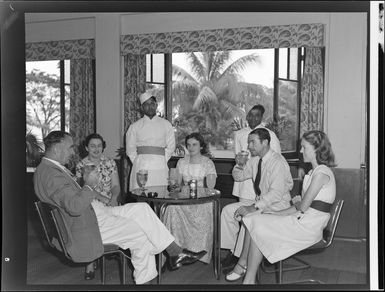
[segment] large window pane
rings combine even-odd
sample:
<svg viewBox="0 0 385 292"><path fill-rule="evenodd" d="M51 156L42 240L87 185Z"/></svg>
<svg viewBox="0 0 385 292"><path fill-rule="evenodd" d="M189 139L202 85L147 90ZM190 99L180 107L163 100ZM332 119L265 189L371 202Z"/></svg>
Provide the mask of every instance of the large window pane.
<svg viewBox="0 0 385 292"><path fill-rule="evenodd" d="M296 82L279 80L279 102L278 113L279 117L278 124L278 133L279 139L281 143L281 152L295 151L298 139L297 135L298 129L298 96L297 92L298 88L298 83Z"/></svg>
<svg viewBox="0 0 385 292"><path fill-rule="evenodd" d="M26 109L27 131L35 135L40 141L52 130L61 130L60 119L60 61L55 61L49 61L27 62L26 65Z"/></svg>
<svg viewBox="0 0 385 292"><path fill-rule="evenodd" d="M287 59L288 61L288 49L286 48L282 48L280 49L279 50L279 78L287 79L288 77L287 72L288 64Z"/></svg>
<svg viewBox="0 0 385 292"><path fill-rule="evenodd" d="M64 114L65 118L65 122L64 127L65 131L69 132L70 116L70 60L64 60L64 80L65 86L64 91L65 89L64 96L64 108L65 112Z"/></svg>
<svg viewBox="0 0 385 292"><path fill-rule="evenodd" d="M64 90L65 88L65 103L64 107L65 111L65 123L64 127L65 131L69 132L70 118L70 87L69 83L68 86L66 83Z"/></svg>
<svg viewBox="0 0 385 292"><path fill-rule="evenodd" d="M289 75L289 79L293 80L297 80L298 78L297 74L298 62L298 49L296 48L291 48L290 51L290 59L289 66L290 64Z"/></svg>
<svg viewBox="0 0 385 292"><path fill-rule="evenodd" d="M152 55L147 53L146 58L146 86L145 90L150 92L154 96L156 97L158 103L157 114L158 116L165 117L166 108L165 107L165 82L164 78L165 58L165 54L156 54Z"/></svg>
<svg viewBox="0 0 385 292"><path fill-rule="evenodd" d="M153 57L153 78L152 82L159 83L164 83L164 65L165 67L164 60L164 54L154 54Z"/></svg>
<svg viewBox="0 0 385 292"><path fill-rule="evenodd" d="M185 136L192 132L200 132L209 144L211 153L216 157L234 157L234 142L231 124L235 118L246 124L245 115L256 104L262 104L266 109L264 119L272 118L273 110L274 49L266 49L264 50L248 50L184 53L172 53L172 122L176 130L178 148L183 148Z"/></svg>
<svg viewBox="0 0 385 292"><path fill-rule="evenodd" d="M146 57L146 82L150 82L153 80L151 79L152 73L152 68L151 70L152 65L151 58L151 54L147 54Z"/></svg>
<svg viewBox="0 0 385 292"><path fill-rule="evenodd" d="M27 145L27 157L26 161L27 167L33 167L37 166L39 160L37 158L44 150L44 146L42 141L48 133L54 130L64 130L69 132L70 98L70 60L65 60L62 62L58 60L52 61L44 61L26 62L26 119L27 123L26 127L27 131L26 141ZM64 83L64 91L61 93L61 79ZM61 66L63 66L64 73L61 77Z"/></svg>

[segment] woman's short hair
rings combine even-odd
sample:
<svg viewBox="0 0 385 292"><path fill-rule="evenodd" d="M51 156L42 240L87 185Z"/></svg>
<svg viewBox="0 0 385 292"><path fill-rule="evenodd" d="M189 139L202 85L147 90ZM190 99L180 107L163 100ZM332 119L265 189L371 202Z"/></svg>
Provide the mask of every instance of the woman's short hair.
<svg viewBox="0 0 385 292"><path fill-rule="evenodd" d="M316 159L318 164L323 164L329 167L333 167L337 165L335 162L335 158L331 145L330 141L326 134L324 132L316 130L310 130L312 131L305 132L301 138L308 142L314 147L316 154Z"/></svg>
<svg viewBox="0 0 385 292"><path fill-rule="evenodd" d="M101 135L97 134L98 133L94 133L89 135L85 138L84 146L87 147L88 147L89 143L91 139L97 139L101 140L103 148L103 151L106 147L106 143Z"/></svg>
<svg viewBox="0 0 385 292"><path fill-rule="evenodd" d="M43 140L45 148L45 151L49 151L51 147L52 147L57 144L62 142L66 136L72 137L71 136L71 134L67 132L63 131L51 131Z"/></svg>
<svg viewBox="0 0 385 292"><path fill-rule="evenodd" d="M208 154L208 151L206 142L205 142L203 137L199 132L195 132L186 136L185 141L185 145L187 148L187 141L192 138L197 139L195 140L199 141L201 149L200 151L202 155Z"/></svg>

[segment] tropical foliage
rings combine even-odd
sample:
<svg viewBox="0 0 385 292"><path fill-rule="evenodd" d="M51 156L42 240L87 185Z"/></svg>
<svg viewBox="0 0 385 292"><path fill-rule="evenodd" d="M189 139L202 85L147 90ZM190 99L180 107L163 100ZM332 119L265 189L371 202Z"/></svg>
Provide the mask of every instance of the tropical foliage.
<svg viewBox="0 0 385 292"><path fill-rule="evenodd" d="M41 137L43 138L52 130L60 128L60 81L58 76L39 71L33 70L31 72L26 74L26 111L27 127L30 131L33 128L38 129L41 133ZM69 94L66 93L66 99L69 99ZM67 107L66 113L68 116L69 112ZM65 120L70 120L67 116ZM64 103L69 107L68 106L68 102Z"/></svg>
<svg viewBox="0 0 385 292"><path fill-rule="evenodd" d="M178 144L182 143L185 136L189 133L197 131L203 134L207 142L208 142L217 149L227 149L233 133L231 125L235 117L245 118L246 113L250 104L261 103L263 99L270 99L266 104L271 104L272 90L261 85L251 84L243 82L240 74L248 65L259 62L259 56L255 54L246 55L231 62L231 51L217 51L219 52L186 53L186 59L191 67L189 72L173 64L172 98L173 112L172 120L174 125L177 129L177 140Z"/></svg>

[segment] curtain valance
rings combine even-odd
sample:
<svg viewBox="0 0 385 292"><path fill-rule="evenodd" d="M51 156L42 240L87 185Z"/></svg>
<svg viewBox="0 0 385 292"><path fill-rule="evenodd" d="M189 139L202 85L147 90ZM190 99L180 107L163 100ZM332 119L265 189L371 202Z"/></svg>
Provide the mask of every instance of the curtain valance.
<svg viewBox="0 0 385 292"><path fill-rule="evenodd" d="M92 39L80 39L78 40L52 41L48 42L40 42L26 43L25 47L26 49L26 61L36 61L51 60L74 59L95 59L95 41Z"/></svg>
<svg viewBox="0 0 385 292"><path fill-rule="evenodd" d="M165 53L208 51L255 49L272 48L297 47L320 47L324 46L324 24L299 24L297 25L287 25L267 26L209 30L177 32L171 32L147 34L137 34L121 36L121 55L134 54Z"/></svg>

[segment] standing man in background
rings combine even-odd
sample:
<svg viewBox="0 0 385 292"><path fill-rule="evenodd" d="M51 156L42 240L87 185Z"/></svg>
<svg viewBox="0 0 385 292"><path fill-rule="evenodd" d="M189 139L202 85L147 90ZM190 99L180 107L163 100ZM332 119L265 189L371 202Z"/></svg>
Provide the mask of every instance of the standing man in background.
<svg viewBox="0 0 385 292"><path fill-rule="evenodd" d="M241 206L248 206L254 204L256 199L256 195L254 189L252 180L251 178L241 182L234 181L233 192L233 196L239 197L239 202L226 205L223 209L221 215L221 248L230 250L230 252L222 262L222 267L224 274L235 265L242 250L245 229L239 226L239 222L234 219L234 212ZM248 137L249 133L258 128L262 128L268 130L270 137L270 148L276 153L281 154L281 149L279 140L274 132L264 127L262 123L263 117L265 110L263 106L258 104L258 105L253 106L247 114L246 119L248 123L248 126L235 132L234 134L235 148L235 154L238 155L242 151L247 151L248 147Z"/></svg>
<svg viewBox="0 0 385 292"><path fill-rule="evenodd" d="M129 190L131 191L138 187L136 178L136 174L140 169L144 169L148 170L148 180L145 186L167 185L168 171L167 163L175 149L175 138L174 131L170 122L163 118L156 116L157 105L156 97L148 92L144 92L140 97L141 108L144 114L144 116L130 126L126 134L126 152L132 163L133 164L130 177Z"/></svg>

